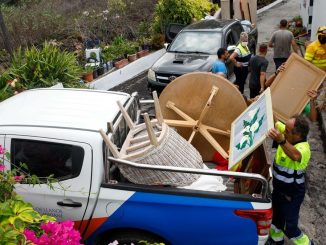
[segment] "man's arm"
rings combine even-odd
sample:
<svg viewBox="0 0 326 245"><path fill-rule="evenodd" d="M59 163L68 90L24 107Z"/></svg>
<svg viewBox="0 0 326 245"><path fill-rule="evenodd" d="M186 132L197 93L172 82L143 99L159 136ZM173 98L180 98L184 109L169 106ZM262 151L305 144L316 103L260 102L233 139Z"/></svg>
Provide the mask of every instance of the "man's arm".
<svg viewBox="0 0 326 245"><path fill-rule="evenodd" d="M266 76L266 72L260 72L260 93L262 93L264 91L265 87Z"/></svg>
<svg viewBox="0 0 326 245"><path fill-rule="evenodd" d="M274 32L268 44L268 46L272 48L274 46L273 43L274 45L274 40L275 36L274 38Z"/></svg>
<svg viewBox="0 0 326 245"><path fill-rule="evenodd" d="M310 45L307 46L306 51L304 57L307 61L312 62L312 61L314 57L314 52L315 54L314 46L310 44Z"/></svg>
<svg viewBox="0 0 326 245"><path fill-rule="evenodd" d="M299 47L296 42L295 39L292 39L291 44L293 49L295 53L299 54L301 57L301 54L299 48Z"/></svg>
<svg viewBox="0 0 326 245"><path fill-rule="evenodd" d="M237 53L239 52L237 47L230 56L229 59L234 65L234 66L239 67L241 67L241 64L236 61L236 57L237 58L239 54Z"/></svg>
<svg viewBox="0 0 326 245"><path fill-rule="evenodd" d="M260 93L262 93L264 91L265 87L266 77L266 73L268 65L268 61L266 60L265 59L263 63L262 63L260 75Z"/></svg>
<svg viewBox="0 0 326 245"><path fill-rule="evenodd" d="M283 63L272 76L271 75L265 83L265 87L268 87L272 85L270 84L272 84L279 73L285 70L285 63Z"/></svg>
<svg viewBox="0 0 326 245"><path fill-rule="evenodd" d="M318 115L316 105L316 100L318 96L318 94L316 90L309 90L307 93L307 94L310 98L310 108L309 119L313 122L317 121L317 117Z"/></svg>
<svg viewBox="0 0 326 245"><path fill-rule="evenodd" d="M268 132L267 136L274 140L278 143L282 143L285 140L285 143L279 145L282 147L282 148L285 154L294 161L296 161L300 162L302 156L300 151L299 151L291 144L286 140L283 134L280 133L277 129L273 128Z"/></svg>

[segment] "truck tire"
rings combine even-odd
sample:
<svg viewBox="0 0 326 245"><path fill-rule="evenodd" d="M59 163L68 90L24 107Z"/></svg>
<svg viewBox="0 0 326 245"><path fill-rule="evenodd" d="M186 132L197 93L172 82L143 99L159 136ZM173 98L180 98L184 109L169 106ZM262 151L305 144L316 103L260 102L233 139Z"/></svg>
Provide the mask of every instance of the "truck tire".
<svg viewBox="0 0 326 245"><path fill-rule="evenodd" d="M155 235L141 230L133 229L123 229L125 230L111 231L106 234L102 234L100 239L99 237L95 243L97 245L106 245L118 240L119 244L128 245L134 244L135 245L144 245L148 243L143 243L139 241L145 241L151 244L158 243L163 243L166 245L170 244L163 239L158 236Z"/></svg>

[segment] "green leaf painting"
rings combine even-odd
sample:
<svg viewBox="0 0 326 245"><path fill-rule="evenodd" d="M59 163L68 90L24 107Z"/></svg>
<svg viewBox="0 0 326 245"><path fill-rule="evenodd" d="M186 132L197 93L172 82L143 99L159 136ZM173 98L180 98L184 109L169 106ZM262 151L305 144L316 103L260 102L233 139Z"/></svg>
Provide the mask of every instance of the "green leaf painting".
<svg viewBox="0 0 326 245"><path fill-rule="evenodd" d="M236 144L236 149L241 150L247 147L251 147L253 145L255 136L259 131L264 119L265 115L263 114L259 119L259 114L260 108L256 108L248 112L249 117L251 121L245 120L243 120L243 130L241 131L243 136L238 144Z"/></svg>

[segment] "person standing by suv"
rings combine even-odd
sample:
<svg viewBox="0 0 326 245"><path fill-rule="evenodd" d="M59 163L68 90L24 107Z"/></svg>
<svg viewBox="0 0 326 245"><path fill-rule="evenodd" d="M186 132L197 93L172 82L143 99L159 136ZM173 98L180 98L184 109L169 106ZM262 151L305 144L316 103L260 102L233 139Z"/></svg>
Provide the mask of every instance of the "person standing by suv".
<svg viewBox="0 0 326 245"><path fill-rule="evenodd" d="M240 42L237 46L234 52L231 54L230 59L234 64L234 71L236 78L235 84L239 87L240 92L243 94L244 90L244 85L246 81L248 74L248 66L251 55L250 51L248 47L248 34L244 32L241 32L240 37Z"/></svg>
<svg viewBox="0 0 326 245"><path fill-rule="evenodd" d="M264 91L266 78L266 72L268 64L268 62L266 58L265 57L267 53L267 45L265 44L260 44L259 49L259 54L250 59L249 65L251 72L249 82L250 94L250 98L254 98Z"/></svg>
<svg viewBox="0 0 326 245"><path fill-rule="evenodd" d="M229 55L228 51L224 48L219 48L217 54L218 58L213 64L212 69L212 73L214 73L218 75L222 76L225 78L227 78L227 68L225 64L226 61L229 56Z"/></svg>
<svg viewBox="0 0 326 245"><path fill-rule="evenodd" d="M298 53L299 49L294 39L293 33L286 29L287 27L287 20L283 19L280 22L280 29L274 32L269 42L269 47L273 47L274 49L274 55L273 57L275 65L277 70L279 66L286 62L291 53L291 45L294 51L294 52Z"/></svg>

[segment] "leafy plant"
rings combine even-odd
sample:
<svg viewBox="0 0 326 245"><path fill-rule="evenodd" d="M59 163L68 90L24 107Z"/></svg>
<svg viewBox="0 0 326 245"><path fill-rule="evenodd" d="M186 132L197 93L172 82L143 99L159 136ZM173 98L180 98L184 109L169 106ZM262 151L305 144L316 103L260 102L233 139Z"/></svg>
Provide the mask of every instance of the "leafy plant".
<svg viewBox="0 0 326 245"><path fill-rule="evenodd" d="M93 72L94 68L91 66L88 65L84 67L84 74L89 74L87 73Z"/></svg>
<svg viewBox="0 0 326 245"><path fill-rule="evenodd" d="M126 39L121 35L119 36L117 36L113 39L112 44L114 46L121 46L125 45L126 41Z"/></svg>
<svg viewBox="0 0 326 245"><path fill-rule="evenodd" d="M73 54L66 51L61 51L56 47L45 42L43 48L39 49L35 47L28 48L24 50L20 47L14 54L12 65L9 70L9 74L19 80L20 83L27 88L36 88L52 86L59 82L63 84L66 87L80 87L78 81L81 74L81 69L78 65L76 58Z"/></svg>
<svg viewBox="0 0 326 245"><path fill-rule="evenodd" d="M151 42L153 48L155 49L159 49L163 47L165 39L163 34L157 33L153 35Z"/></svg>
<svg viewBox="0 0 326 245"><path fill-rule="evenodd" d="M31 244L31 242L36 245L47 244L65 244L69 240L71 245L79 244L80 236L79 232L73 229L73 222L69 221L59 223L55 222L55 218L47 215L42 215L33 209L32 205L23 201L23 200L14 190L17 183L26 183L34 185L41 183L37 176L28 174L22 169L27 169L27 165L16 166L11 170L5 170L5 166L2 159L10 160L10 156L0 144L0 190L0 244ZM52 176L46 178L47 182L46 182L50 189L53 188L52 183L55 181Z"/></svg>
<svg viewBox="0 0 326 245"><path fill-rule="evenodd" d="M190 24L193 18L198 20L202 19L212 6L212 4L207 0L159 0L156 6L154 15L154 19L152 27L153 33L160 33L164 34L166 26L170 23Z"/></svg>

